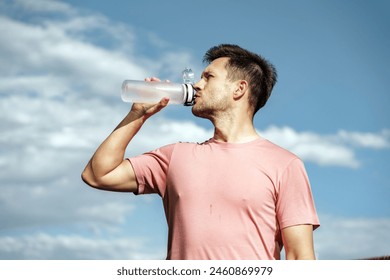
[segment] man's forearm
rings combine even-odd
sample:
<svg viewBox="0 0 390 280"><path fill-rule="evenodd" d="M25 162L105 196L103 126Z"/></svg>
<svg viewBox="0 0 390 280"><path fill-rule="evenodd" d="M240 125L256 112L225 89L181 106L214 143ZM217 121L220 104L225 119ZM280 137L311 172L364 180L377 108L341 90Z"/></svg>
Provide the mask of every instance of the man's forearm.
<svg viewBox="0 0 390 280"><path fill-rule="evenodd" d="M144 118L136 116L131 111L121 122L115 129L98 148L95 153L92 157L89 163L92 173L96 177L102 177L110 172L116 168L123 160L127 146L139 130L144 122Z"/></svg>
<svg viewBox="0 0 390 280"><path fill-rule="evenodd" d="M134 103L131 110L123 120L98 148L88 163L82 174L82 178L88 185L99 188L110 189L121 186L121 190L128 190L133 188L135 186L130 182L135 180L133 173L129 172L128 167L123 164L126 149L131 140L137 133L147 119L158 112L168 104L169 99L163 98L158 104L140 104Z"/></svg>

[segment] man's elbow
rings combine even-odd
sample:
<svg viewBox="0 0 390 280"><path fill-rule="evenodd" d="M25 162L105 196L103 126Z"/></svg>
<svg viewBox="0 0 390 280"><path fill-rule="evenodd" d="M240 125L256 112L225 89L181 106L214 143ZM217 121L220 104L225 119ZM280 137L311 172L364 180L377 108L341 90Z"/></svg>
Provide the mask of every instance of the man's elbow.
<svg viewBox="0 0 390 280"><path fill-rule="evenodd" d="M95 188L99 188L99 180L97 180L93 173L87 168L82 172L81 177L82 181L91 187Z"/></svg>
<svg viewBox="0 0 390 280"><path fill-rule="evenodd" d="M117 191L115 187L113 187L112 182L109 181L111 180L107 180L106 176L99 177L94 175L90 170L86 169L81 175L81 179L89 186L96 189L100 190L111 191Z"/></svg>
<svg viewBox="0 0 390 280"><path fill-rule="evenodd" d="M97 175L94 173L92 168L88 165L82 173L80 178L88 185L96 189L108 191L125 192L135 192L138 190L138 186L136 180L134 176L128 175L129 172L123 172L125 173L117 172L125 169L116 169L106 174L101 174Z"/></svg>

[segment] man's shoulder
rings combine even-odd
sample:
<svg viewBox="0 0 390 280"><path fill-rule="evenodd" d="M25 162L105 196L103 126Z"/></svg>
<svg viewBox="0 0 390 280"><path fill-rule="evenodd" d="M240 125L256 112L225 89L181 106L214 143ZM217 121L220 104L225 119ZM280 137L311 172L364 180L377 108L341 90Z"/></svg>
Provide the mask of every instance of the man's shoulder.
<svg viewBox="0 0 390 280"><path fill-rule="evenodd" d="M274 157L278 157L283 159L284 160L288 160L299 159L299 156L297 155L293 152L282 146L271 141L267 139L263 139L259 145L262 148L264 152L268 153Z"/></svg>
<svg viewBox="0 0 390 280"><path fill-rule="evenodd" d="M208 140L207 140L203 142L181 141L173 143L168 144L160 147L158 150L172 151L177 150L188 149L192 149L192 148L201 146L205 145L210 141Z"/></svg>

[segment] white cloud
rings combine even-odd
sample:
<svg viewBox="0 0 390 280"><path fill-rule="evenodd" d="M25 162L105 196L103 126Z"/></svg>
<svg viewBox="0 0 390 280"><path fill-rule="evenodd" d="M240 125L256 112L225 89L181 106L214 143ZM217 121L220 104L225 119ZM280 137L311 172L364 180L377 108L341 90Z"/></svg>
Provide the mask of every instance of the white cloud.
<svg viewBox="0 0 390 280"><path fill-rule="evenodd" d="M23 93L37 93L42 97L60 96L77 93L80 97L90 97L90 95L104 95L113 96L113 92L119 92L121 82L128 76L138 77L146 77L146 70L130 59L126 54L111 50L105 49L79 39L66 29L61 23L53 22L46 23L41 26L19 22L0 16L0 31L4 40L8 44L1 44L0 49L3 61L1 69L2 73L0 91L8 94Z"/></svg>
<svg viewBox="0 0 390 280"><path fill-rule="evenodd" d="M361 259L389 255L390 249L390 243L388 237L390 229L390 218L346 218L330 216L325 215L321 217L321 227L315 233L315 249L318 254L318 259Z"/></svg>
<svg viewBox="0 0 390 280"><path fill-rule="evenodd" d="M154 119L150 119L142 129L142 133L139 133L134 139L130 146L131 155L136 154L133 152L141 153L157 148L164 145L181 141L182 142L202 142L212 137L213 132L195 124L190 121L180 121L171 119L159 118L156 115Z"/></svg>
<svg viewBox="0 0 390 280"><path fill-rule="evenodd" d="M343 130L339 131L336 137L348 144L351 144L355 146L360 147L378 149L384 149L390 147L390 130L385 129L377 133L350 132Z"/></svg>
<svg viewBox="0 0 390 280"><path fill-rule="evenodd" d="M76 235L51 235L44 233L38 233L33 235L14 237L0 237L0 258L5 255L12 259L104 259L163 259L165 252L158 250L152 252L147 248L146 239L142 238L125 238L121 237L113 239L92 238Z"/></svg>
<svg viewBox="0 0 390 280"><path fill-rule="evenodd" d="M342 130L333 135L324 135L312 132L299 132L289 127L281 127L271 126L260 132L260 134L287 149L300 156L303 160L313 162L325 166L337 166L355 168L361 166L361 162L357 159L354 147L372 148L377 149L385 149L390 147L390 136L387 130L375 133L349 132Z"/></svg>
<svg viewBox="0 0 390 280"><path fill-rule="evenodd" d="M13 0L14 4L17 8L33 12L50 12L48 13L58 12L64 14L71 14L75 12L75 11L71 6L66 3L60 1L54 0L36 0L32 1L28 0Z"/></svg>

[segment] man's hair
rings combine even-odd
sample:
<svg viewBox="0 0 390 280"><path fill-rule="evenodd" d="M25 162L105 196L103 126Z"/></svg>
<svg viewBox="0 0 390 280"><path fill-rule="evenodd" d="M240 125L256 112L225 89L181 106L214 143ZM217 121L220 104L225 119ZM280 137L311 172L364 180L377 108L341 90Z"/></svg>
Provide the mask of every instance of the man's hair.
<svg viewBox="0 0 390 280"><path fill-rule="evenodd" d="M277 80L277 73L275 67L269 62L261 56L244 49L236 45L228 44L220 44L222 45L215 46L211 48L205 53L203 61L210 63L218 58L225 57L229 58L226 67L228 74L228 79L234 81L240 79L246 80L248 82L250 93L249 102L254 111L254 114L265 105Z"/></svg>

